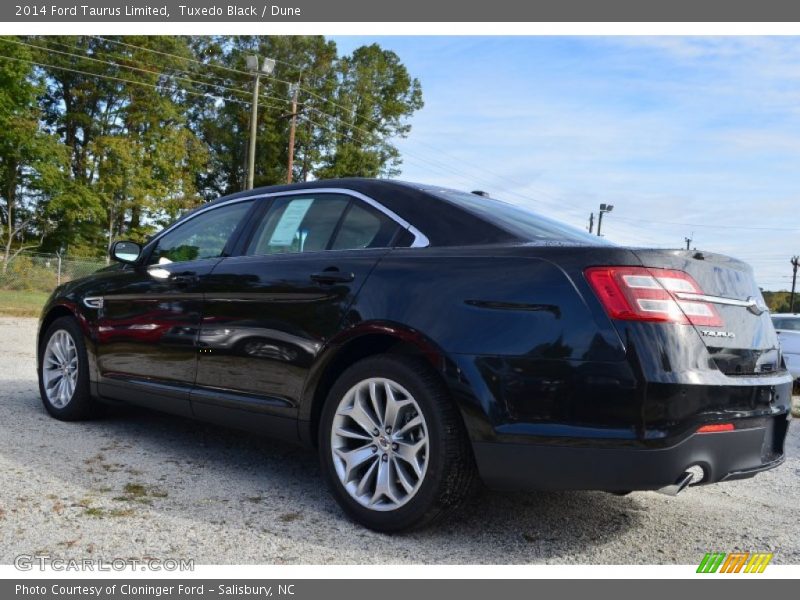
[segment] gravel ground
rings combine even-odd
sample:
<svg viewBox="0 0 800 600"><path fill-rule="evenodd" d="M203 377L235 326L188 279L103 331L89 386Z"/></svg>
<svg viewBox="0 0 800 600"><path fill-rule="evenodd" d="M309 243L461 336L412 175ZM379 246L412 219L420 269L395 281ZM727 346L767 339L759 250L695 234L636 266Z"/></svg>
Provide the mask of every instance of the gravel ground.
<svg viewBox="0 0 800 600"><path fill-rule="evenodd" d="M62 423L48 417L42 408L35 379L34 342L36 323L34 319L0 319L0 441L0 563L9 564L16 555L43 551L58 558L100 557L108 560L119 557L194 558L197 564L393 563L503 563L696 564L706 551L758 550L775 552L774 563L800 564L800 428L794 426L788 441L789 458L783 467L749 480L691 489L674 498L644 491L623 497L597 492L502 494L484 492L453 520L422 532L392 537L370 532L347 521L325 490L313 452L221 428L139 410L124 411L89 423Z"/></svg>

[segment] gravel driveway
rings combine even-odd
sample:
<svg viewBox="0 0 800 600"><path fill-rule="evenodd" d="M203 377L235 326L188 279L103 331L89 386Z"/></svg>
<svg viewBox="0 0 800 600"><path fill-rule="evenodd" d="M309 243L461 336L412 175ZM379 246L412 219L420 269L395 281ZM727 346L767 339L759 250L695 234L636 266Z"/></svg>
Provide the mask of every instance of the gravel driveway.
<svg viewBox="0 0 800 600"><path fill-rule="evenodd" d="M482 494L455 519L423 532L391 537L366 531L348 521L325 491L314 452L225 429L138 410L126 411L89 423L62 423L49 418L42 408L35 379L34 348L36 320L4 318L0 320L0 541L0 563L9 564L16 555L43 551L58 558L99 557L110 559L120 557L194 558L197 564L390 563L658 563L697 564L706 551L758 550L775 552L774 562L800 564L800 427L793 427L788 442L789 458L783 467L749 480L690 489L674 499L647 491L619 497L599 492Z"/></svg>

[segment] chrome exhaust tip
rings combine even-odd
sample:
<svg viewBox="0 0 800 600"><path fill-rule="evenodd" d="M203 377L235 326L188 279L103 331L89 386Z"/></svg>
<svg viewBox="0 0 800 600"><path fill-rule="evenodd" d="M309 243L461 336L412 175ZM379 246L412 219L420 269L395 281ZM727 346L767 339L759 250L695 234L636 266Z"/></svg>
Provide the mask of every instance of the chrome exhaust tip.
<svg viewBox="0 0 800 600"><path fill-rule="evenodd" d="M685 471L674 484L655 490L659 493L671 496L675 496L686 488L693 481L694 477L693 472Z"/></svg>

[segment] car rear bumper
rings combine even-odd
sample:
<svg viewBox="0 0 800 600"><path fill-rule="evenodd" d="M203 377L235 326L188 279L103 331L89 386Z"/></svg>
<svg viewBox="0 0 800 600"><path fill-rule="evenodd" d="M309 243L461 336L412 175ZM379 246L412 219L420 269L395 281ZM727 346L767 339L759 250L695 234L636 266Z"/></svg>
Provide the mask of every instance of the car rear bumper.
<svg viewBox="0 0 800 600"><path fill-rule="evenodd" d="M479 472L487 486L497 489L529 489L558 490L573 489L614 491L655 490L675 484L690 466L700 465L705 473L703 484L751 477L759 472L779 466L784 460L784 442L788 426L788 413L769 418L740 420L735 431L712 433L695 433L670 447L597 447L531 443L475 442L473 446Z"/></svg>

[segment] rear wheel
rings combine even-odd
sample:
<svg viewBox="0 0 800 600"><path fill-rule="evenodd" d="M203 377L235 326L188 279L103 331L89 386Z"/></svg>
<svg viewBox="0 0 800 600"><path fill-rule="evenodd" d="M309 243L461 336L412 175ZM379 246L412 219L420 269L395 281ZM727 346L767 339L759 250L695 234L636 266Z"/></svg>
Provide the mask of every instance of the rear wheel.
<svg viewBox="0 0 800 600"><path fill-rule="evenodd" d="M82 333L76 321L70 317L63 317L56 320L49 326L42 339L43 348L40 353L39 376L40 394L45 408L50 415L58 419L68 421L85 419L94 416L98 409L90 395L87 356Z"/></svg>
<svg viewBox="0 0 800 600"><path fill-rule="evenodd" d="M351 518L375 530L391 532L423 526L445 515L460 504L474 487L475 469L468 440L458 413L436 375L425 362L411 357L385 355L362 360L345 371L331 390L323 410L320 426L320 449L323 472L336 499Z"/></svg>

